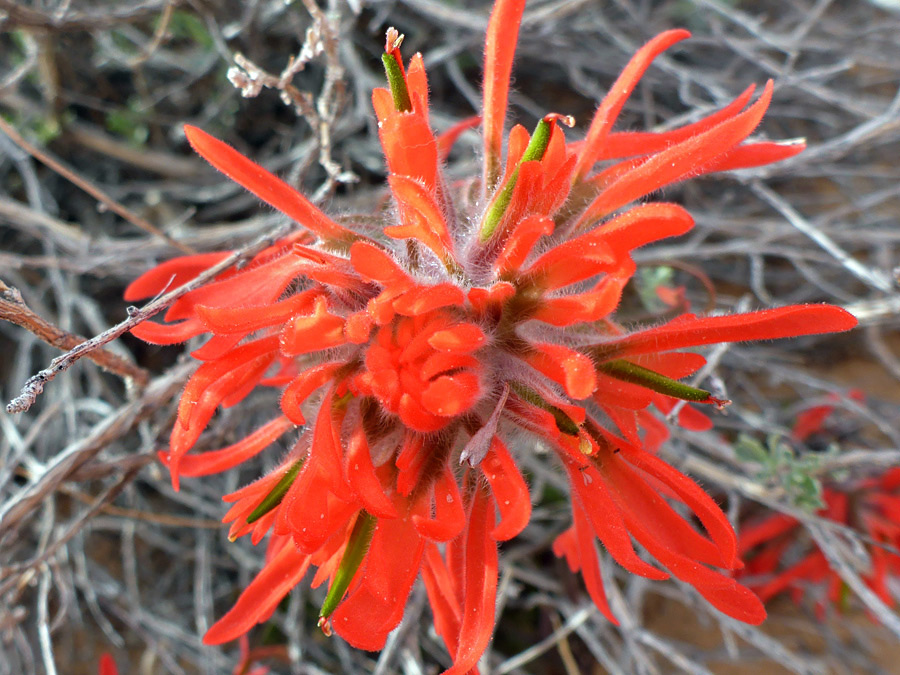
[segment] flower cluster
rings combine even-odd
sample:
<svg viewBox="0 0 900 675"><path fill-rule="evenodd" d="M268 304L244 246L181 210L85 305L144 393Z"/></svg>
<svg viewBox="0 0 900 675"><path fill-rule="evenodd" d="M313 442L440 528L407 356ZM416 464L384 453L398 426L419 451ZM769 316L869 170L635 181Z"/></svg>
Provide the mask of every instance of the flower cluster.
<svg viewBox="0 0 900 675"><path fill-rule="evenodd" d="M801 522L788 514L776 513L752 519L740 529L739 553L746 558L746 565L740 573L764 602L787 591L795 602L800 602L811 588L824 587L825 596L817 598L817 610L824 612L826 600L839 609L845 609L847 588L839 572L832 567L827 557L805 530ZM891 592L889 580L900 575L900 468L891 468L877 475L860 480L836 482L826 485L822 491L823 506L815 512L818 517L863 532L868 561L868 571L861 576L866 585L888 606L895 606L899 599ZM828 438L826 425L835 410L836 395L831 395L829 402L807 408L798 416L792 431L793 440L804 442ZM847 398L861 402L865 399L862 391L855 389L848 392Z"/></svg>
<svg viewBox="0 0 900 675"><path fill-rule="evenodd" d="M154 344L174 344L206 333L212 336L192 355L202 363L184 389L168 450L161 454L177 488L180 476L201 476L235 467L299 428L298 438L276 469L226 498L232 538L250 534L255 543L271 532L266 565L228 613L204 636L207 644L233 640L272 614L288 591L314 569L313 586L328 584L319 624L361 649L378 650L401 619L410 589L421 574L437 628L454 662L449 674L473 670L493 634L499 544L517 535L530 520L530 493L515 459L529 447L508 442L528 432L554 454L571 481L573 526L559 537L553 549L582 574L592 599L613 622L600 579L596 540L628 571L653 579L678 578L692 584L714 607L745 622L760 623L766 614L758 598L729 575L741 566L734 531L718 506L698 485L653 453L667 434L651 407L666 414L680 401L722 406L709 392L678 382L704 366L703 356L685 349L713 343L786 337L850 329L856 321L840 308L822 305L785 307L740 315L703 317L687 313L663 325L628 331L613 318L625 286L637 269L630 253L640 246L688 232L694 221L674 203L633 203L664 186L701 173L759 165L795 155L802 143L744 142L761 120L773 93L771 81L752 105L752 86L724 108L695 123L665 133L613 132L614 123L639 79L657 55L689 34L681 29L662 33L639 50L599 106L584 140L568 142L561 127L574 121L554 112L539 120L532 134L516 125L503 143L509 83L524 0L498 0L487 27L483 114L436 136L429 121L428 85L421 55L403 65L398 32L389 29L383 59L389 86L372 94L394 207L383 228L344 227L284 182L196 127L184 129L193 148L219 170L300 224L303 229L261 252L243 269L222 273L210 284L184 295L169 308L165 324L145 322L134 334ZM259 385L283 388L279 412L254 432L228 448L189 454L218 408L236 405ZM173 259L144 274L127 289L127 300L140 299L189 280L228 254L212 253ZM456 136L481 122L484 170L478 179L453 186L440 169ZM688 428L708 428L710 421L688 405L678 418ZM698 529L670 501L678 502L697 518ZM637 542L659 565L644 561L633 543Z"/></svg>
<svg viewBox="0 0 900 675"><path fill-rule="evenodd" d="M839 608L844 608L847 588L839 573L832 568L825 554L805 532L801 522L788 514L771 514L750 523L741 530L738 551L748 559L741 575L755 579L751 586L764 602L783 592L789 592L794 601L799 602L810 587L825 585L827 601ZM894 606L898 600L891 593L888 580L900 576L900 495L900 468L893 468L875 477L860 481L854 485L826 487L823 492L824 507L816 512L817 516L861 531L865 534L869 559L869 570L862 577L867 586L888 606ZM824 598L820 598L817 603L820 611L824 609Z"/></svg>

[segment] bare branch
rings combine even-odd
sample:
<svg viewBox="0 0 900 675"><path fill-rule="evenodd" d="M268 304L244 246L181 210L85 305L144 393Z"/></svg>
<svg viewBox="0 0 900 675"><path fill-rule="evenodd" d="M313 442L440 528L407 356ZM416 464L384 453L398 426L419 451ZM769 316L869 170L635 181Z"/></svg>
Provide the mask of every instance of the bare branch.
<svg viewBox="0 0 900 675"><path fill-rule="evenodd" d="M0 318L26 329L48 344L63 350L72 350L85 341L83 337L64 331L38 315L25 304L18 290L8 286L0 279ZM132 380L139 386L143 386L147 383L149 375L145 369L139 367L120 356L101 348L97 349L87 354L90 359L106 370Z"/></svg>
<svg viewBox="0 0 900 675"><path fill-rule="evenodd" d="M18 413L27 411L43 391L45 385L81 358L117 338L138 324L154 316L185 294L200 287L223 271L249 258L285 234L289 229L289 225L283 224L258 238L183 285L155 299L140 309L129 307L129 318L112 327L108 330L80 344L51 362L50 366L30 378L23 387L20 395L7 404L6 409L8 413Z"/></svg>

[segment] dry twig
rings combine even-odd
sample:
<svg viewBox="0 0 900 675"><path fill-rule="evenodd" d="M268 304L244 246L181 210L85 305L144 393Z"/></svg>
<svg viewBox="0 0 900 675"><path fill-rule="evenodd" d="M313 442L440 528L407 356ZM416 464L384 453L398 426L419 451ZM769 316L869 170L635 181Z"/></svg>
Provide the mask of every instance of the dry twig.
<svg viewBox="0 0 900 675"><path fill-rule="evenodd" d="M25 304L18 290L8 286L0 279L0 318L24 328L32 333L48 344L63 350L73 350L86 339L70 333L59 328L35 313ZM108 371L132 380L139 386L143 386L147 383L149 376L146 370L135 365L122 357L101 348L97 348L86 355L98 365Z"/></svg>

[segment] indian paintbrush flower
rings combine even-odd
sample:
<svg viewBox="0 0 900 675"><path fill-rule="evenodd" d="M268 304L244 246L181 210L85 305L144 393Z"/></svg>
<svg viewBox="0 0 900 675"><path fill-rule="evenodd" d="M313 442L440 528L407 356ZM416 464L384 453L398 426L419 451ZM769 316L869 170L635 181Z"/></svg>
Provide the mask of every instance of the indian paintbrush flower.
<svg viewBox="0 0 900 675"><path fill-rule="evenodd" d="M677 203L634 203L664 186L697 174L769 163L799 153L801 143L744 142L761 121L772 95L771 81L752 105L752 87L723 109L694 124L663 133L613 132L613 124L652 58L689 35L683 29L664 32L641 48L602 101L583 141L567 141L561 125L572 126L572 118L549 112L531 133L517 124L503 143L513 53L525 1L498 0L488 23L481 117L484 164L474 204L444 179L442 165L456 136L479 121L466 120L441 136L431 129L425 68L420 54L403 65L398 32L389 29L383 59L389 86L372 95L394 206L381 229L339 224L278 178L198 128L184 128L192 147L216 168L297 222L300 229L257 255L246 268L222 273L213 282L180 298L167 310L166 324L142 323L133 333L155 344L172 344L205 334L212 336L192 355L202 363L184 389L165 461L178 488L179 476L201 476L235 467L299 428L299 437L275 470L228 497L232 538L251 532L255 543L271 532L266 565L228 613L204 636L209 644L235 639L268 616L311 568L314 586L329 586L319 623L361 649L378 650L401 620L412 584L421 574L440 634L455 663L448 674L473 670L493 634L499 543L519 534L531 518L530 492L514 458L530 449L509 439L524 429L553 451L572 483L573 527L560 535L553 549L582 574L595 604L613 621L600 578L595 539L627 570L657 580L673 575L691 584L718 609L745 622L760 623L766 614L758 598L729 575L741 566L733 529L715 502L689 478L653 454L667 432L650 408L669 412L678 401L723 405L708 392L677 381L704 366L703 356L685 349L720 342L765 339L848 330L856 321L840 308L822 305L784 307L734 316L681 316L663 325L628 331L613 318L624 288L636 270L632 250L689 231L694 221ZM282 388L280 411L245 439L218 451L189 453L219 407L235 406L259 385ZM207 253L165 262L133 282L125 296L131 301L192 279L227 254ZM710 420L688 405L678 419L688 428L707 428ZM668 503L680 502L697 517L700 531ZM637 554L633 539L659 564L653 566Z"/></svg>

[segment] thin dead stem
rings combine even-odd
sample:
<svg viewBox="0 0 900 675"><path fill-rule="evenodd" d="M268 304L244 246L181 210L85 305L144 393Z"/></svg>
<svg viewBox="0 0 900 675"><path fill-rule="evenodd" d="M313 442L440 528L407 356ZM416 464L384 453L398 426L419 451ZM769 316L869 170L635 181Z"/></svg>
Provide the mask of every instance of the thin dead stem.
<svg viewBox="0 0 900 675"><path fill-rule="evenodd" d="M18 290L8 286L0 279L0 318L26 329L48 344L63 350L72 350L85 341L84 338L62 330L33 312L24 302ZM147 383L149 376L148 372L120 356L98 347L85 355L98 365L108 371L132 380L139 386L143 386Z"/></svg>

